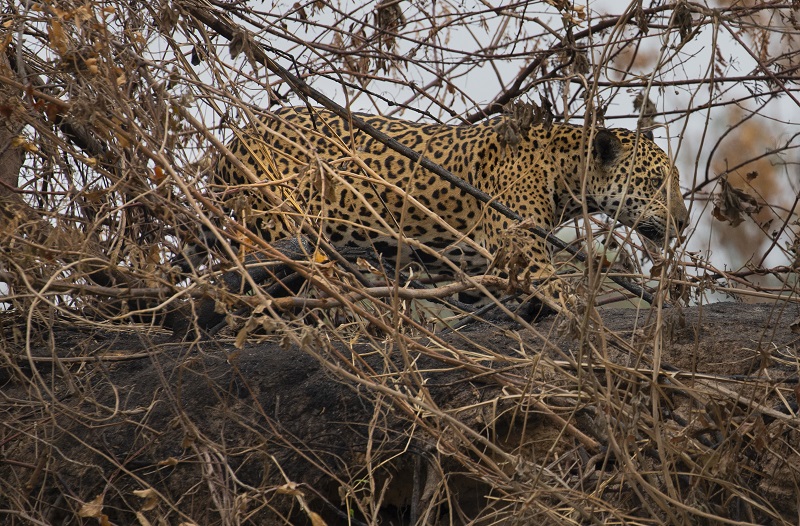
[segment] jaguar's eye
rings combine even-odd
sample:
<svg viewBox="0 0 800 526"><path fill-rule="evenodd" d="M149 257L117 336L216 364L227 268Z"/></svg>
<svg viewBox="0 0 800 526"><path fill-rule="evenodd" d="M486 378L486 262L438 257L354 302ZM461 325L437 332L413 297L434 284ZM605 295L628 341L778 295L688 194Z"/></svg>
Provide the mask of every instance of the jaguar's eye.
<svg viewBox="0 0 800 526"><path fill-rule="evenodd" d="M652 189L657 190L661 188L664 183L667 175L667 171L664 167L660 167L651 174L650 183Z"/></svg>

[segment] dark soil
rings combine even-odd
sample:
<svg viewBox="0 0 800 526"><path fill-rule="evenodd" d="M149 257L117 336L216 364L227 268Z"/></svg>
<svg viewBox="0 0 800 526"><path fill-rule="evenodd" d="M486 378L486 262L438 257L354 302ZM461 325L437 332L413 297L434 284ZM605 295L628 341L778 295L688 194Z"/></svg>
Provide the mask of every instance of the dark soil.
<svg viewBox="0 0 800 526"><path fill-rule="evenodd" d="M321 518L329 524L405 524L423 520L423 510L433 510L426 523L460 523L489 514L504 507L491 499L493 483L467 467L481 464L479 441L469 447L454 437L464 432L414 405L414 387L424 383L430 398L426 407L435 406L503 449L533 456L552 449L588 459L593 453L539 412L531 411L524 423L515 412L521 406L505 397L502 382L382 341L385 351L378 353L374 342L348 348L340 344L319 346L316 336L302 349L273 338L237 349L228 341L175 342L169 334L143 330L39 329L38 344L26 351L19 326L5 322L0 379L0 517L7 510L9 523L25 524L28 516L52 524L81 524L76 514L115 524L156 523L233 524L226 517L236 516L244 524L305 524ZM778 415L796 412L797 336L789 327L800 315L797 305L752 305L730 303L665 311L660 326L647 311L604 310L604 324L634 346L653 339L653 330L662 330L661 372L683 372L676 380L687 386L693 372L727 377L725 386L777 411L771 416L741 403L745 415L767 431L740 435L741 441L771 434ZM581 351L574 337L555 335L562 321L551 317L533 325L562 351L546 347L539 337L513 324L474 324L444 338L465 353L485 354L484 364L499 372L552 378L553 386L569 384L558 372L533 372L539 353L560 361ZM797 519L799 457L796 449L774 456L751 451L748 482L773 510L789 522ZM676 436L691 436L715 451L726 423L714 420L718 409L690 407L679 395L674 405ZM604 434L592 424L592 403L585 403L582 410L564 412L574 426L605 448ZM654 349L643 344L644 355L631 355L610 344L609 358L617 365L649 371ZM345 375L369 371L392 378L382 391ZM642 514L647 507L631 493L614 504L630 515ZM449 487L448 501L431 502L430 488L445 479ZM782 428L786 443L797 443L797 418L787 419ZM708 504L709 513L737 514L730 503ZM698 429L691 410L704 410L707 429ZM735 416L729 400L720 405ZM742 511L741 521L758 520Z"/></svg>

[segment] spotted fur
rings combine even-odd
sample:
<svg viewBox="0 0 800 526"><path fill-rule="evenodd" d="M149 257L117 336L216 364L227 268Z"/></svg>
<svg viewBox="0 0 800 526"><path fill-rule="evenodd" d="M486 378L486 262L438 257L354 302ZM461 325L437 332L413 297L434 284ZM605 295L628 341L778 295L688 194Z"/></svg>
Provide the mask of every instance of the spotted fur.
<svg viewBox="0 0 800 526"><path fill-rule="evenodd" d="M512 221L367 135L352 128L348 122L327 111L288 108L276 112L237 134L228 148L256 176L252 181L225 156L219 160L215 177L228 194L244 189L251 198L245 209L238 212L245 222L269 242L293 234L300 220L316 226L335 246L371 248L391 263L422 262L429 271L455 271L482 272L508 240ZM587 129L558 123L548 129L534 125L516 147L504 145L493 120L470 126L421 124L379 116L358 115L370 125L416 151L509 206L533 224L549 230L582 213L584 203L589 212L603 212L658 242L680 231L688 217L680 192L678 173L663 150L646 137L624 129L598 129L587 149ZM544 239L522 229L514 229L513 241L522 248L533 272L553 273ZM256 183L279 181L270 185L297 214L294 226L287 226L275 205L264 198Z"/></svg>

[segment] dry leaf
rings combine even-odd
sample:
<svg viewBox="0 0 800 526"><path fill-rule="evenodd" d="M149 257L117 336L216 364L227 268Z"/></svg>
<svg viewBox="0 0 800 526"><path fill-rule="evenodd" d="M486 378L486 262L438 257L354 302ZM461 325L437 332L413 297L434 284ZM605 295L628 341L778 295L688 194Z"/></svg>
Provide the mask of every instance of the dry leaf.
<svg viewBox="0 0 800 526"><path fill-rule="evenodd" d="M685 3L681 2L677 4L674 10L674 24L678 27L682 42L686 42L692 36L693 26L692 13L689 7Z"/></svg>
<svg viewBox="0 0 800 526"><path fill-rule="evenodd" d="M234 347L237 349L242 349L245 343L250 332L250 327L246 323L238 332L234 342Z"/></svg>
<svg viewBox="0 0 800 526"><path fill-rule="evenodd" d="M720 194L715 199L716 203L712 212L713 217L721 221L727 221L732 226L737 226L744 221L744 215L751 215L759 211L760 207L756 199L744 191L731 186L724 177L720 182L721 188Z"/></svg>
<svg viewBox="0 0 800 526"><path fill-rule="evenodd" d="M664 265L663 261L653 265L650 272L650 277L651 279L658 278L661 274L663 270Z"/></svg>
<svg viewBox="0 0 800 526"><path fill-rule="evenodd" d="M66 37L61 24L59 20L52 20L48 26L48 36L52 48L62 55L66 54L67 48Z"/></svg>
<svg viewBox="0 0 800 526"><path fill-rule="evenodd" d="M187 434L184 437L181 444L182 449L186 449L190 447L194 444L195 440L195 437Z"/></svg>
<svg viewBox="0 0 800 526"><path fill-rule="evenodd" d="M84 65L88 71L92 74L98 74L99 72L98 61L98 57L92 57L84 59Z"/></svg>
<svg viewBox="0 0 800 526"><path fill-rule="evenodd" d="M640 112L641 117L638 123L638 128L641 130L651 130L655 123L654 117L658 111L656 106L650 98L646 97L644 89L636 95L633 103L634 109Z"/></svg>
<svg viewBox="0 0 800 526"><path fill-rule="evenodd" d="M293 482L289 482L277 488L276 491L279 494L291 495L296 496L303 496L302 492L297 488L297 484Z"/></svg>
<svg viewBox="0 0 800 526"><path fill-rule="evenodd" d="M505 146L510 146L513 150L520 144L521 138L527 135L531 127L542 125L546 130L551 127L553 120L551 105L546 99L542 98L540 105L530 102L523 102L517 101L505 106L503 110L504 116L494 127L495 132L499 135L498 139Z"/></svg>
<svg viewBox="0 0 800 526"><path fill-rule="evenodd" d="M161 166L156 165L154 169L154 174L149 178L157 184L159 184L164 181L165 177L164 171Z"/></svg>
<svg viewBox="0 0 800 526"><path fill-rule="evenodd" d="M179 460L173 457L168 457L168 458L159 462L158 461L158 466L168 466L173 467L179 464Z"/></svg>
<svg viewBox="0 0 800 526"><path fill-rule="evenodd" d="M235 59L243 50L245 46L246 40L245 34L240 31L235 34L229 43L229 51L231 58Z"/></svg>
<svg viewBox="0 0 800 526"><path fill-rule="evenodd" d="M356 260L356 264L359 269L363 271L368 272L372 274L380 275L382 274L377 267L373 265L367 260L359 256Z"/></svg>
<svg viewBox="0 0 800 526"><path fill-rule="evenodd" d="M145 501L139 511L149 511L153 509L157 506L159 499L158 493L152 488L141 490L134 490L133 493L136 496L140 498L145 499Z"/></svg>
<svg viewBox="0 0 800 526"><path fill-rule="evenodd" d="M327 526L327 524L321 516L315 512L311 511L307 513L310 520L311 520L312 526Z"/></svg>
<svg viewBox="0 0 800 526"><path fill-rule="evenodd" d="M34 144L26 140L25 137L20 136L16 136L11 139L11 145L14 147L20 147L26 151L33 153L38 152L38 147Z"/></svg>
<svg viewBox="0 0 800 526"><path fill-rule="evenodd" d="M89 502L82 505L78 512L78 516L88 518L92 517L95 518L100 518L102 513L103 505L103 495L101 494L96 497L96 498Z"/></svg>
<svg viewBox="0 0 800 526"><path fill-rule="evenodd" d="M45 113L49 121L54 122L61 113L61 108L57 105L53 103L47 103L44 107Z"/></svg>
<svg viewBox="0 0 800 526"><path fill-rule="evenodd" d="M306 22L308 19L307 13L305 12L304 8L299 2L295 2L292 7L301 21Z"/></svg>
<svg viewBox="0 0 800 526"><path fill-rule="evenodd" d="M8 47L11 43L12 41L12 37L13 33L12 32L8 32L8 33L0 42L0 53L5 53ZM10 20L8 21L10 22L14 19Z"/></svg>

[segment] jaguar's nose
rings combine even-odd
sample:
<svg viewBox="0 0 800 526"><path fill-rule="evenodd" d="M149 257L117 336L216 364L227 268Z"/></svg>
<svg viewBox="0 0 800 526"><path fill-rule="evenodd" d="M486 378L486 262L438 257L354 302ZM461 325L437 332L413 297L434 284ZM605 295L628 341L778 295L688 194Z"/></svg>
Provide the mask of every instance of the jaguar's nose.
<svg viewBox="0 0 800 526"><path fill-rule="evenodd" d="M679 234L683 232L686 227L688 223L688 222L687 218L676 218L675 221L675 226L678 233Z"/></svg>
<svg viewBox="0 0 800 526"><path fill-rule="evenodd" d="M684 203L681 196L679 195L680 200L670 207L671 209L671 219L678 235L680 235L688 225L689 221L689 212Z"/></svg>

